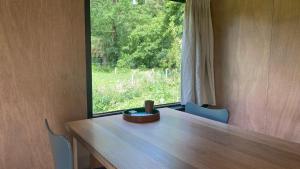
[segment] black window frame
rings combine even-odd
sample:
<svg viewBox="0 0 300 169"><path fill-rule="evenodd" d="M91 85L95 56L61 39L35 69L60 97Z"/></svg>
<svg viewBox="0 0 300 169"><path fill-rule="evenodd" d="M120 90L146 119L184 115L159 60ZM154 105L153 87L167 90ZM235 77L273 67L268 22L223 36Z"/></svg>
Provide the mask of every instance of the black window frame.
<svg viewBox="0 0 300 169"><path fill-rule="evenodd" d="M121 114L125 110L121 110L106 112L95 114L93 112L93 104L92 83L92 68L91 47L91 28L90 7L90 0L84 0L84 4L85 24L85 45L86 53L85 51L86 57L86 83L87 111L87 119L94 118L108 116ZM154 106L157 108L165 108L165 107L174 109L182 111L184 111L184 105L181 105L179 101L175 103L163 104ZM172 1L184 3L187 1L185 0L170 0ZM133 108L128 108L131 109L135 109Z"/></svg>

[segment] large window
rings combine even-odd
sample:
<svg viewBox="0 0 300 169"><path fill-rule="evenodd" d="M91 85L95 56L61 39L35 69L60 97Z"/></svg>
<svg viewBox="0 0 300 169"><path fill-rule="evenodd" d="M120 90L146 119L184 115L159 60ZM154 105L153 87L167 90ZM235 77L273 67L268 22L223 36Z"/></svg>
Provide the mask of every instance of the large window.
<svg viewBox="0 0 300 169"><path fill-rule="evenodd" d="M172 103L178 102L180 98L180 66L181 44L183 25L183 18L184 4L166 0L90 0L89 4L90 34L90 51L91 59L90 66L92 74L91 80L92 112L96 114L139 107L143 105L144 100L154 100L156 105Z"/></svg>

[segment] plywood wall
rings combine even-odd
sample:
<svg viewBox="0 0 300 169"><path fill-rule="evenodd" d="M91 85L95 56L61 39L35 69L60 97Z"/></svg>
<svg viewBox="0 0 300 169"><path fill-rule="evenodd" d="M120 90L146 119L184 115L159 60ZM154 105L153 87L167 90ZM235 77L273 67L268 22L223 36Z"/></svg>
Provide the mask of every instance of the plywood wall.
<svg viewBox="0 0 300 169"><path fill-rule="evenodd" d="M212 0L212 11L215 41L215 69L217 104L225 106L230 110L230 123L248 129L300 143L300 0L294 0Z"/></svg>
<svg viewBox="0 0 300 169"><path fill-rule="evenodd" d="M41 1L33 0L0 0L0 169L48 169L53 168L52 158L50 152L47 134L44 125L43 118L48 118L51 126L58 132L64 132L64 122L73 120L86 118L85 60L84 25L84 5L83 0L45 0Z"/></svg>

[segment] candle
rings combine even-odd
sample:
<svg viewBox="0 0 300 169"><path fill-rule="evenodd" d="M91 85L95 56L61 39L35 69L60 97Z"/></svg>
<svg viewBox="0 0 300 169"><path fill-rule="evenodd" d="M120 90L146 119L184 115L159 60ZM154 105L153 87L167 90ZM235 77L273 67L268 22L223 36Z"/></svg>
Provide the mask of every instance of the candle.
<svg viewBox="0 0 300 169"><path fill-rule="evenodd" d="M150 113L154 112L153 111L154 105L154 101L150 100L146 100L145 103L145 112Z"/></svg>

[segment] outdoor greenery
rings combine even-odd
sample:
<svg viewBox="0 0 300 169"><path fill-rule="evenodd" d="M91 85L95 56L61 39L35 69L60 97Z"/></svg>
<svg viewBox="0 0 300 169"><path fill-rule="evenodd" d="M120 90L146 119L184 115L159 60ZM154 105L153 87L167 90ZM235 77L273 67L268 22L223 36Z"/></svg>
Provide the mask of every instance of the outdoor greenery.
<svg viewBox="0 0 300 169"><path fill-rule="evenodd" d="M172 103L179 101L180 83L180 57L182 33L184 4L180 3L163 0L91 0L91 32L93 72L92 76L93 80L93 101L94 113L132 108L142 106L144 100L149 99L155 100L156 104Z"/></svg>

